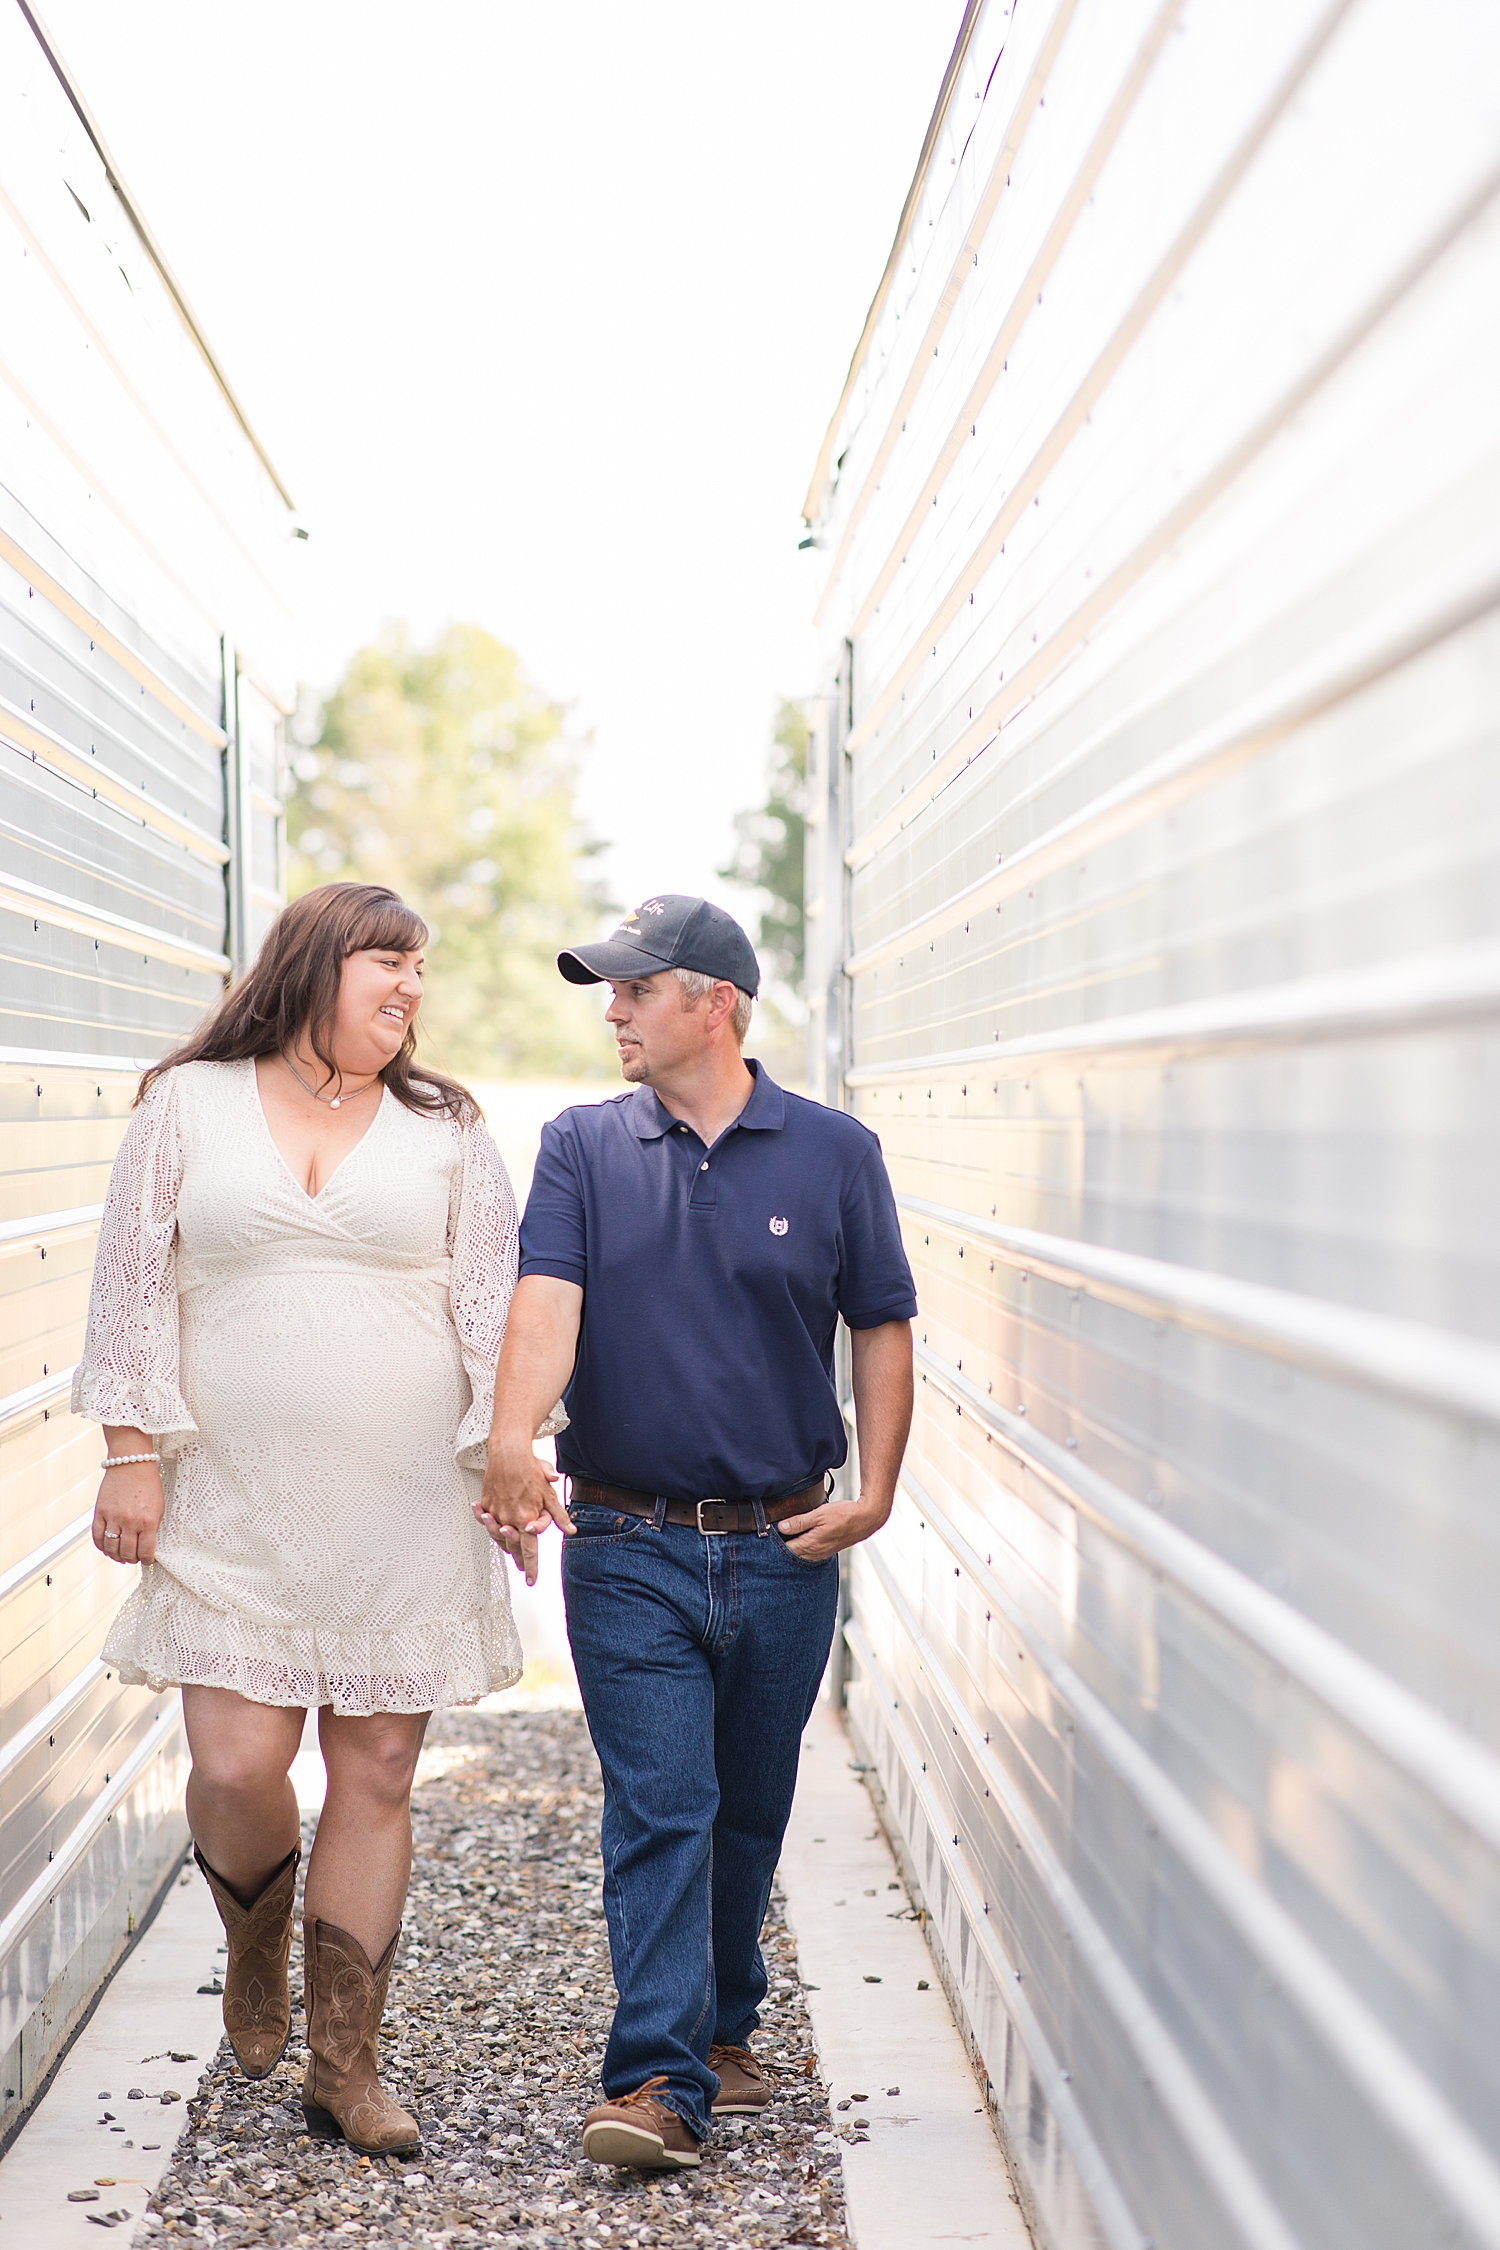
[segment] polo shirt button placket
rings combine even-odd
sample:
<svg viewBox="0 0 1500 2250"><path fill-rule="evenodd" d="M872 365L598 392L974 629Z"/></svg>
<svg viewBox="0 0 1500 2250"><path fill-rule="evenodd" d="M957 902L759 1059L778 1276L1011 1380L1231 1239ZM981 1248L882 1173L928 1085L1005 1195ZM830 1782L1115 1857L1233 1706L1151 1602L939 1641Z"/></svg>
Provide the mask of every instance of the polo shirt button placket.
<svg viewBox="0 0 1500 2250"><path fill-rule="evenodd" d="M698 1164L691 1178L689 1190L689 1207L707 1216L716 1213L716 1197L714 1191L714 1181L706 1177L710 1172L710 1160L706 1155Z"/></svg>

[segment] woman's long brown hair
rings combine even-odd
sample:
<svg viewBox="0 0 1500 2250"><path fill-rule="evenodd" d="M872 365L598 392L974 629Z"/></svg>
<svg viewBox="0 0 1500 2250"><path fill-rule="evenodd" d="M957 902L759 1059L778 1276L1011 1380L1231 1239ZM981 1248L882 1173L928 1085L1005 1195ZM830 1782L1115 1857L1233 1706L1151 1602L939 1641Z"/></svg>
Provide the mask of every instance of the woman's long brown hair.
<svg viewBox="0 0 1500 2250"><path fill-rule="evenodd" d="M419 915L387 887L343 882L322 885L290 903L271 924L254 964L185 1040L143 1074L136 1094L138 1103L161 1074L189 1062L251 1059L293 1051L303 1035L328 1072L338 1075L330 1047L343 967L348 955L367 950L415 951L426 944L429 931ZM396 1098L413 1112L464 1121L477 1114L477 1105L466 1089L444 1074L415 1066L415 1023L411 1023L398 1053L378 1075Z"/></svg>

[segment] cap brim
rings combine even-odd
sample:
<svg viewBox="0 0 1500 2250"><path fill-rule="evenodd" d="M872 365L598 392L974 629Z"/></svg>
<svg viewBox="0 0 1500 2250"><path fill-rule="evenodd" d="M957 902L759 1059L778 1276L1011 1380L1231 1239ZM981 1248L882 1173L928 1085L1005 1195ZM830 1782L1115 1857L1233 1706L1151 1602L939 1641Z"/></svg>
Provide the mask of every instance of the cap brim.
<svg viewBox="0 0 1500 2250"><path fill-rule="evenodd" d="M559 970L565 979L579 985L589 985L605 981L618 982L630 977L649 976L658 973L669 965L665 960L651 954L638 944L604 941L563 951L556 957Z"/></svg>

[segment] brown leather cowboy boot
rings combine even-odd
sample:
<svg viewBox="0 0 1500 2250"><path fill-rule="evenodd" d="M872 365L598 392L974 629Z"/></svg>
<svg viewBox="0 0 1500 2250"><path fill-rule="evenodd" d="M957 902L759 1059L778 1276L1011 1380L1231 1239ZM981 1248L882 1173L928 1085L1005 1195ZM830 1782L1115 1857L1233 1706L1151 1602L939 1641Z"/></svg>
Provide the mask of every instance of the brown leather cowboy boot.
<svg viewBox="0 0 1500 2250"><path fill-rule="evenodd" d="M194 1857L211 1890L228 1940L228 1963L224 1973L223 2020L228 2039L244 2074L253 2081L266 2078L274 2069L287 2047L290 2030L290 1997L287 1976L300 1845L292 1850L249 1905L243 1905L195 1846Z"/></svg>
<svg viewBox="0 0 1500 2250"><path fill-rule="evenodd" d="M332 1924L304 1916L304 1959L309 2060L302 2096L308 2132L325 2139L343 2139L362 2153L372 2155L409 2151L421 2147L420 2125L385 2092L378 2080L378 2037L400 1928L374 1966L358 1940Z"/></svg>

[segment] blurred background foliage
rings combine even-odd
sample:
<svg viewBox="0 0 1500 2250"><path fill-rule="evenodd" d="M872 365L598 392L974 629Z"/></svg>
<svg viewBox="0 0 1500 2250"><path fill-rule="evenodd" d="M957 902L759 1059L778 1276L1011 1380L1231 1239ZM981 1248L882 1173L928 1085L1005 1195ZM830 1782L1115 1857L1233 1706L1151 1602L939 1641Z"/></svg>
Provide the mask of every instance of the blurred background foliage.
<svg viewBox="0 0 1500 2250"><path fill-rule="evenodd" d="M516 654L477 625L451 625L428 647L415 647L399 625L356 654L322 712L302 710L293 754L287 824L291 895L333 879L381 882L395 889L427 919L432 930L420 1049L441 1066L475 1079L617 1077L599 993L566 985L555 968L558 947L594 936L607 904L574 803L577 752L565 734L565 713L528 679Z"/></svg>
<svg viewBox="0 0 1500 2250"><path fill-rule="evenodd" d="M780 701L772 732L766 800L762 806L735 815L735 850L729 862L717 871L725 879L767 894L755 938L764 977L782 988L782 999L802 998L805 960L804 872L805 797L809 727L803 704L785 697Z"/></svg>
<svg viewBox="0 0 1500 2250"><path fill-rule="evenodd" d="M769 751L766 796L760 805L735 815L735 847L730 860L717 871L724 880L754 890L761 904L758 924L746 914L763 971L762 993L747 1050L760 1056L778 1081L799 1092L806 1089L804 846L809 725L803 703L782 697L776 712Z"/></svg>
<svg viewBox="0 0 1500 2250"><path fill-rule="evenodd" d="M613 906L595 869L596 844L581 827L574 800L578 748L566 734L565 711L531 683L516 653L479 626L459 623L422 648L397 624L355 655L326 703L304 700L294 721L287 817L290 895L339 879L386 883L424 914L431 931L420 1049L436 1063L476 1082L596 1079L619 1084L614 1047L602 1019L604 993L567 985L555 969L558 948L595 936ZM808 725L801 704L783 698L774 718L764 801L736 816L734 853L719 875L756 895L740 912L756 943L763 970L762 996L748 1045L783 1083L803 1083L803 835Z"/></svg>

